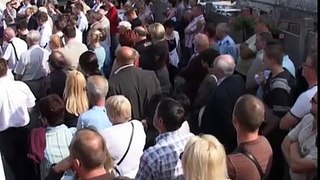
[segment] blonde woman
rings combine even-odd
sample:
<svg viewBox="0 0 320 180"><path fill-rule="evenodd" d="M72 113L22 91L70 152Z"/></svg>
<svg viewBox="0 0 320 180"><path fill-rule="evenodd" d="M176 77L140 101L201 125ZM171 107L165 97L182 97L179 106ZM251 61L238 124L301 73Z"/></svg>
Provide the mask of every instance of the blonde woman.
<svg viewBox="0 0 320 180"><path fill-rule="evenodd" d="M64 46L61 38L58 34L54 34L50 36L49 46L51 51L52 52L59 49L60 48L62 48Z"/></svg>
<svg viewBox="0 0 320 180"><path fill-rule="evenodd" d="M186 180L224 180L228 179L226 160L226 154L223 146L214 136L210 135L204 135L200 136L195 136L190 139L187 143L184 150L182 157L182 163L184 174Z"/></svg>
<svg viewBox="0 0 320 180"><path fill-rule="evenodd" d="M102 37L102 33L97 29L91 29L89 32L88 38L88 42L89 48L90 49L94 51L97 57L98 61L99 70L101 71L105 60L106 58L106 53L105 49L101 46L100 42Z"/></svg>
<svg viewBox="0 0 320 180"><path fill-rule="evenodd" d="M69 127L76 127L77 123L77 120L80 115L88 110L89 106L89 104L86 91L86 80L83 74L80 72L76 70L72 70L67 76L65 87L63 95L63 98L66 105L65 121L64 123Z"/></svg>

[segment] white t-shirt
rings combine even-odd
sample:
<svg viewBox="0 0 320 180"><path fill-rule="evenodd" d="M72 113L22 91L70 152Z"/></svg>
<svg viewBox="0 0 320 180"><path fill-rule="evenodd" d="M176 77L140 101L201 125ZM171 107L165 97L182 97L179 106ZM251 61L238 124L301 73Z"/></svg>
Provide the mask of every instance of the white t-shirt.
<svg viewBox="0 0 320 180"><path fill-rule="evenodd" d="M310 102L310 101L313 97L317 91L317 85L310 88L306 91L301 94L300 95L293 106L290 110L291 115L299 119L302 119L306 114L310 113L311 107L312 106Z"/></svg>
<svg viewBox="0 0 320 180"><path fill-rule="evenodd" d="M134 179L136 175L139 168L140 158L143 153L143 149L145 145L146 140L146 136L143 125L140 121L136 120L132 120L132 121L120 124L118 124L100 131L100 134L105 138L107 148L114 162L115 167L125 153L128 147L132 131L132 127L131 122L133 123L134 127L134 132L132 142L129 150L126 156L122 162L117 168L120 172L121 176L126 176L130 178Z"/></svg>
<svg viewBox="0 0 320 180"><path fill-rule="evenodd" d="M5 76L0 78L0 92L1 96L0 101L0 132L5 130L10 127L22 127L28 124L30 120L29 114L28 112L28 108L32 108L35 104L35 98L30 89L24 82L12 80L10 77Z"/></svg>
<svg viewBox="0 0 320 180"><path fill-rule="evenodd" d="M14 70L15 67L17 62L17 59L20 60L21 54L27 51L27 45L25 41L17 37L15 37L11 39L12 44L8 42L6 48L2 57L6 60L8 60L8 65L10 70ZM14 45L16 52L16 54L15 54L13 46Z"/></svg>

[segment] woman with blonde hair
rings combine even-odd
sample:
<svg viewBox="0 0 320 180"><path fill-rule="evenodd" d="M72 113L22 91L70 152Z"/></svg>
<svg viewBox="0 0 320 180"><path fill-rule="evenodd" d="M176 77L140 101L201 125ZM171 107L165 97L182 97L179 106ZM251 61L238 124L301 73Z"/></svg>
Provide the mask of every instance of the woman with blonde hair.
<svg viewBox="0 0 320 180"><path fill-rule="evenodd" d="M102 68L105 60L106 58L106 52L104 48L102 47L100 41L101 43L102 33L97 29L91 29L89 32L88 39L88 43L89 49L93 50L95 53L98 59L99 70L102 72Z"/></svg>
<svg viewBox="0 0 320 180"><path fill-rule="evenodd" d="M77 120L80 115L88 110L89 106L88 97L87 98L86 87L86 80L83 74L80 72L76 70L72 70L72 71L68 73L67 77L64 91L63 96L64 101L66 105L65 121L64 123L69 127L76 127L77 123Z"/></svg>
<svg viewBox="0 0 320 180"><path fill-rule="evenodd" d="M187 143L184 150L182 157L182 163L184 174L186 180L224 180L228 179L228 175L226 161L226 154L223 146L214 136L210 135L202 135L200 136L195 136L191 138Z"/></svg>
<svg viewBox="0 0 320 180"><path fill-rule="evenodd" d="M58 50L58 49L63 47L64 46L61 38L58 34L54 34L50 36L49 46L51 51L53 51Z"/></svg>

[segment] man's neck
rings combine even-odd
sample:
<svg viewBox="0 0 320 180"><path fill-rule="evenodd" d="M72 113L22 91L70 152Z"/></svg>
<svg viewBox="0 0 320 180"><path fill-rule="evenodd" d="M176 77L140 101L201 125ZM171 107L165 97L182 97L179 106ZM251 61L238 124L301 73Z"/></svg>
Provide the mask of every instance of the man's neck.
<svg viewBox="0 0 320 180"><path fill-rule="evenodd" d="M87 172L82 175L83 176L79 178L84 179L90 179L96 177L101 176L107 173L104 167L101 167L94 170L89 171L91 172Z"/></svg>
<svg viewBox="0 0 320 180"><path fill-rule="evenodd" d="M244 133L238 132L237 135L237 142L239 146L242 143L253 141L258 139L259 135L258 136L258 131L251 133Z"/></svg>
<svg viewBox="0 0 320 180"><path fill-rule="evenodd" d="M94 106L105 107L105 99L101 99L97 101L98 102L94 104L96 105Z"/></svg>

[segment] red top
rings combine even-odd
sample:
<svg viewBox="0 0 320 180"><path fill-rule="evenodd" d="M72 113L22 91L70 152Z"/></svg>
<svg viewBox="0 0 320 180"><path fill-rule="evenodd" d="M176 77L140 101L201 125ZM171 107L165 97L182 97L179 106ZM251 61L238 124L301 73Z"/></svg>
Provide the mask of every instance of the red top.
<svg viewBox="0 0 320 180"><path fill-rule="evenodd" d="M117 10L115 6L114 6L109 9L107 14L106 15L110 22L110 33L114 35L115 34L118 32L118 28L117 30L119 23L119 19Z"/></svg>

